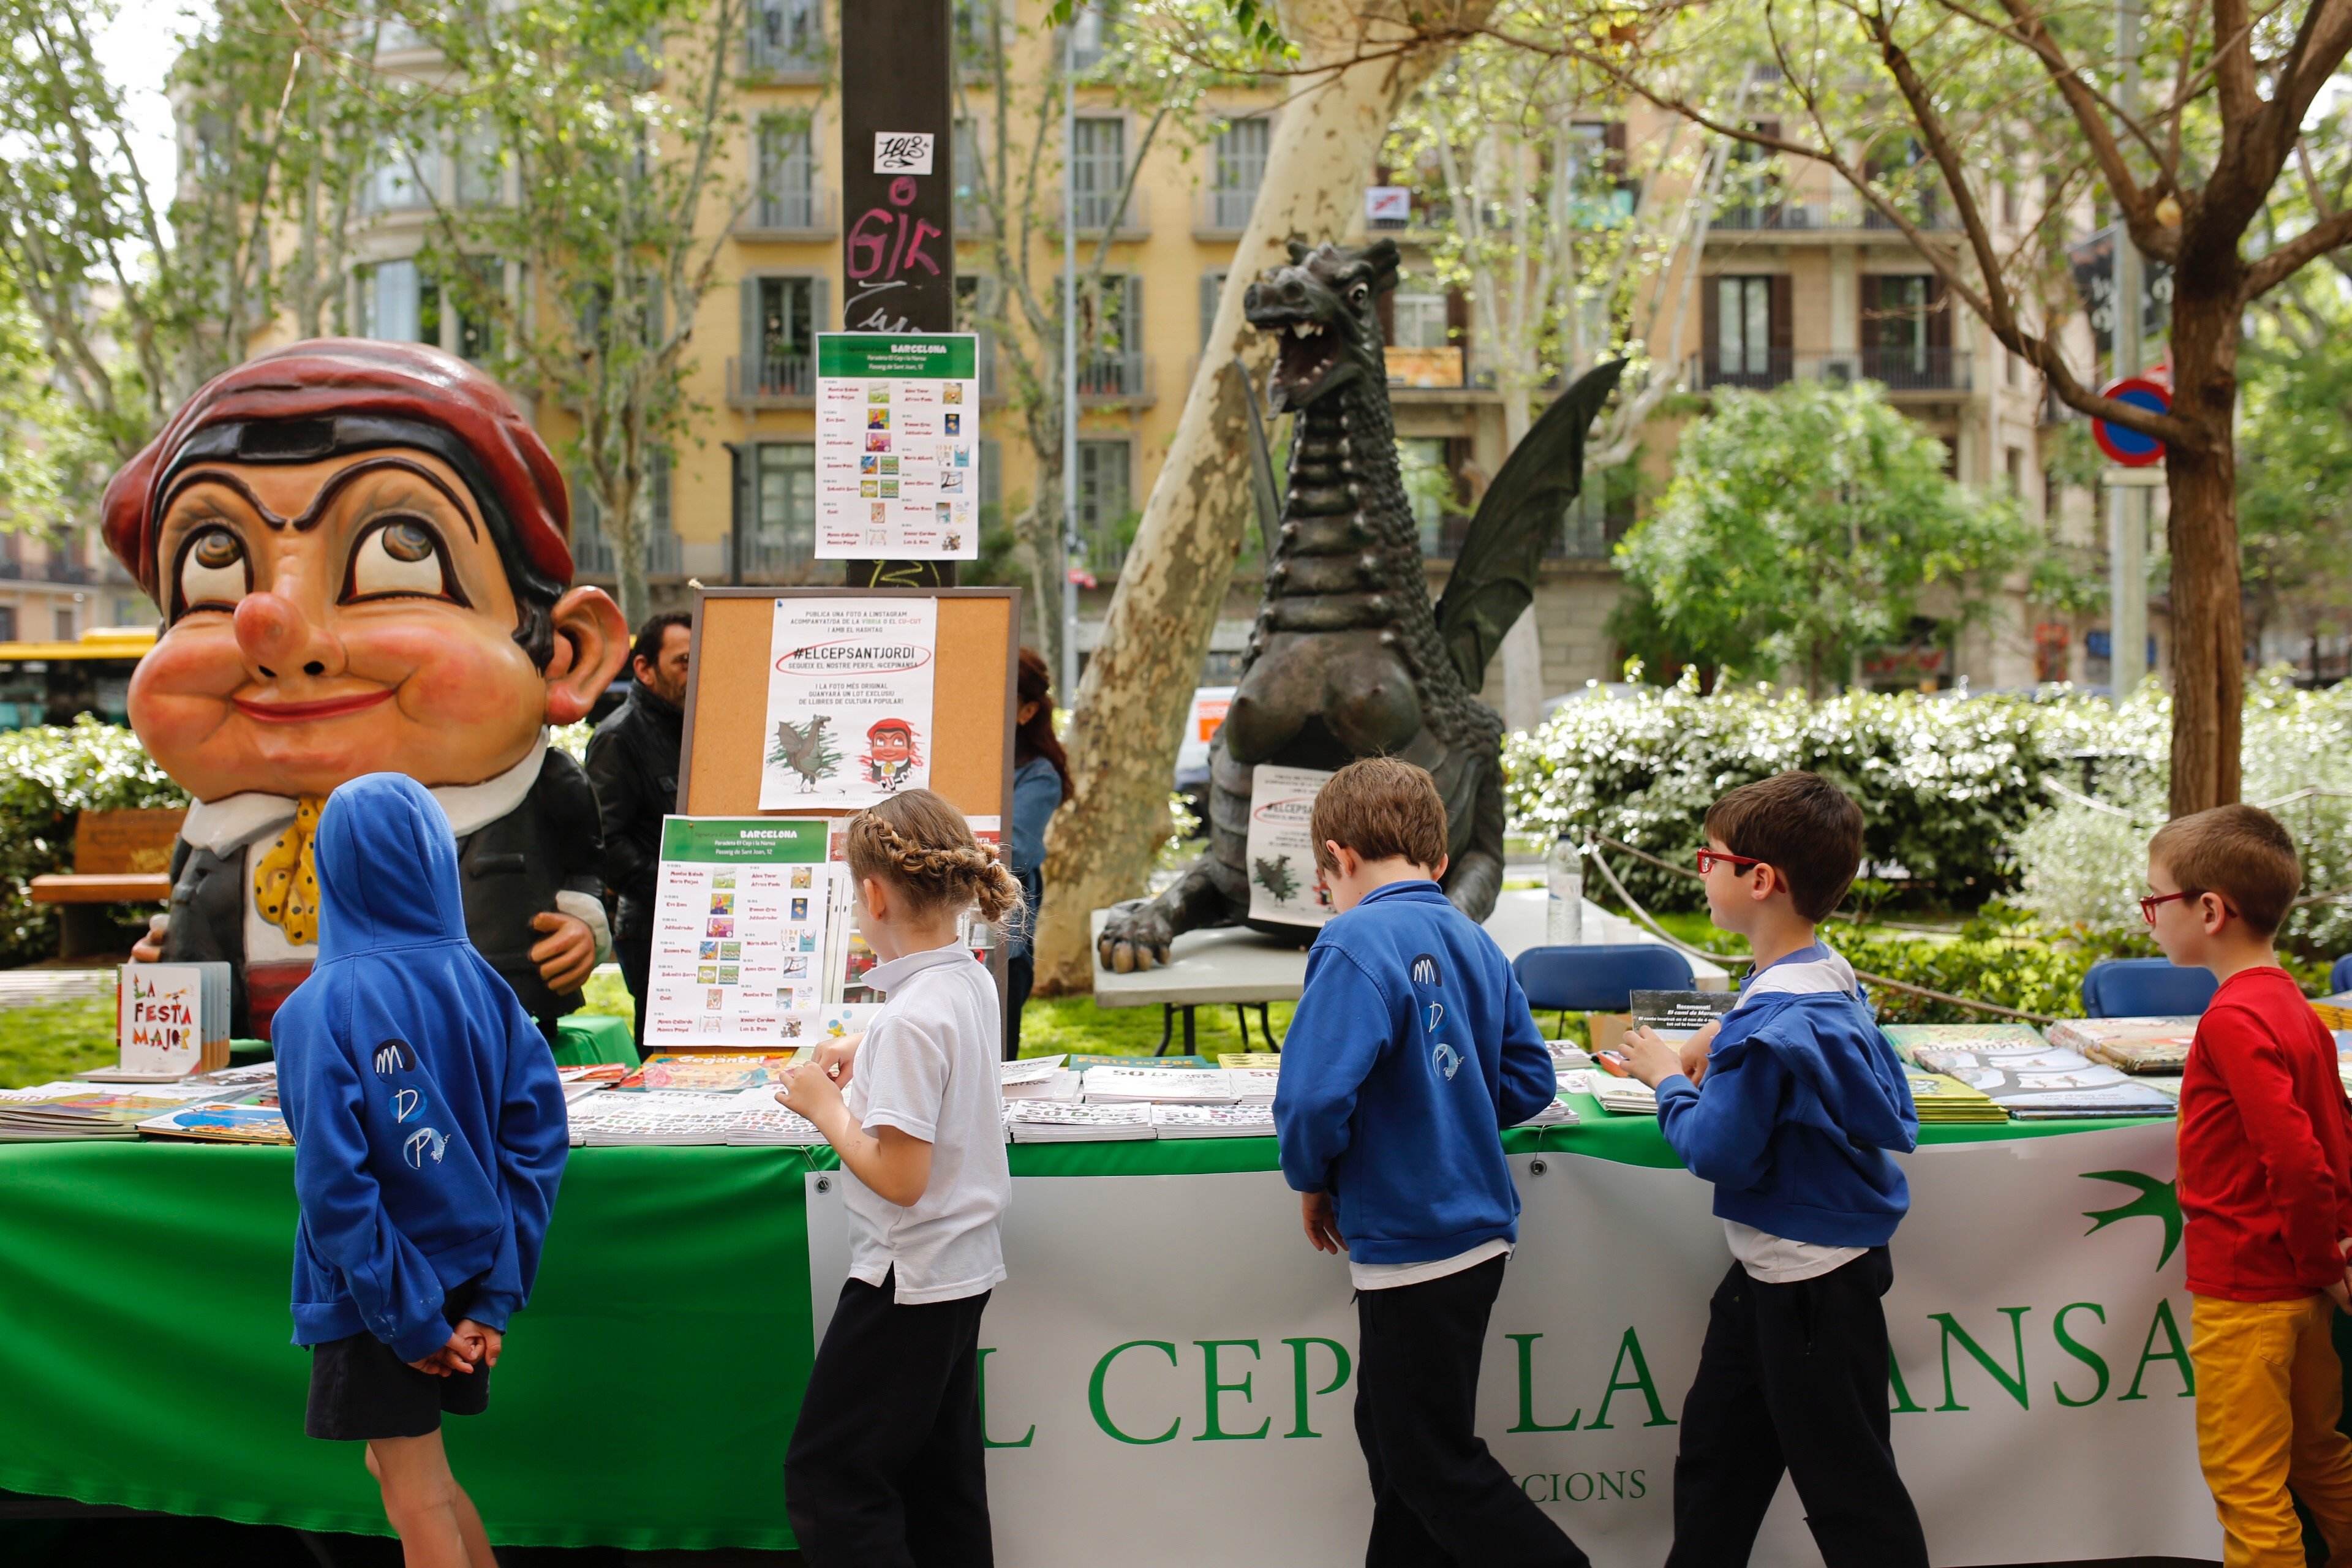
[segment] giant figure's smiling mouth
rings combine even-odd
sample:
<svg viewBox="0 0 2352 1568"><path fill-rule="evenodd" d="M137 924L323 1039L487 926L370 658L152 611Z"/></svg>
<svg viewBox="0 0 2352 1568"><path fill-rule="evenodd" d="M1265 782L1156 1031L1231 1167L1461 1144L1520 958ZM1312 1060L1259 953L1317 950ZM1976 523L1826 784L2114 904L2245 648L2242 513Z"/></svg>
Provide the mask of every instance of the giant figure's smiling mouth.
<svg viewBox="0 0 2352 1568"><path fill-rule="evenodd" d="M236 707L248 717L267 722L290 723L329 720L365 710L392 699L393 691L388 687L376 691L306 702L261 701L240 698L233 700Z"/></svg>

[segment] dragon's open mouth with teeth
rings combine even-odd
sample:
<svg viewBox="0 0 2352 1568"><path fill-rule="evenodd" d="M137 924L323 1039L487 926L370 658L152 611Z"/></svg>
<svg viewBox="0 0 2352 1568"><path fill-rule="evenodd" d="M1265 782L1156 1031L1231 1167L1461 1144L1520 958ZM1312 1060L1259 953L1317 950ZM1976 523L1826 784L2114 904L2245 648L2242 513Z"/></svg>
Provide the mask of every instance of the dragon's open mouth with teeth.
<svg viewBox="0 0 2352 1568"><path fill-rule="evenodd" d="M1342 297L1307 267L1295 266L1271 271L1245 294L1244 313L1254 328L1276 335L1277 361L1267 386L1275 411L1300 409L1330 393L1363 370L1355 344L1367 324L1351 321Z"/></svg>

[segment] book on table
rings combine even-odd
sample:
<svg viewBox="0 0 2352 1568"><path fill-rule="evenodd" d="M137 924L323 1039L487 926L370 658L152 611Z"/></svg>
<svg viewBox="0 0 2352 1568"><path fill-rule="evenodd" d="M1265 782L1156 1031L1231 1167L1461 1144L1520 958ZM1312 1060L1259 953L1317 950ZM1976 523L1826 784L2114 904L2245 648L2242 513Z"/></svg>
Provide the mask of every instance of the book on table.
<svg viewBox="0 0 2352 1568"><path fill-rule="evenodd" d="M2005 1123L2009 1115L1992 1098L1950 1076L1914 1068L1905 1072L1919 1122L1922 1126Z"/></svg>
<svg viewBox="0 0 2352 1568"><path fill-rule="evenodd" d="M1655 1116L1656 1110L1655 1092L1634 1079L1613 1075L1597 1068L1573 1070L1560 1074L1558 1080L1561 1092L1587 1093L1600 1102L1603 1109L1616 1114Z"/></svg>
<svg viewBox="0 0 2352 1568"><path fill-rule="evenodd" d="M1974 1023L1969 1024L1881 1025L1881 1032L1902 1060L1915 1064L1919 1049L2006 1050L2044 1047L2048 1043L2039 1030L2024 1023Z"/></svg>
<svg viewBox="0 0 2352 1568"><path fill-rule="evenodd" d="M113 1066L84 1071L76 1076L89 1081L145 1084L178 1081L194 1074L226 1068L229 1058L230 976L227 963L127 963L120 971L117 1003L118 1060Z"/></svg>
<svg viewBox="0 0 2352 1568"><path fill-rule="evenodd" d="M2063 1019L2050 1026L2046 1034L2051 1046L2075 1050L2092 1060L2107 1064L2131 1074L2179 1075L2184 1070L2199 1021L2190 1015Z"/></svg>
<svg viewBox="0 0 2352 1568"><path fill-rule="evenodd" d="M1244 1051L1222 1053L1217 1059L1217 1066L1227 1070L1278 1070L1283 1060L1279 1052Z"/></svg>
<svg viewBox="0 0 2352 1568"><path fill-rule="evenodd" d="M1032 1100L1049 1100L1076 1103L1082 1098L1083 1074L1066 1069L1056 1069L1043 1079L1004 1083L1000 1092L1007 1103Z"/></svg>
<svg viewBox="0 0 2352 1568"><path fill-rule="evenodd" d="M181 1082L128 1087L116 1090L99 1089L86 1082L58 1082L21 1090L0 1091L0 1142L127 1140L134 1138L140 1122L200 1100L230 1098L217 1086Z"/></svg>
<svg viewBox="0 0 2352 1568"><path fill-rule="evenodd" d="M734 1113L722 1141L729 1145L748 1146L818 1147L829 1142L811 1121L776 1101L773 1089L763 1087L743 1090L734 1097Z"/></svg>
<svg viewBox="0 0 2352 1568"><path fill-rule="evenodd" d="M2333 1031L2352 1031L2352 990L2315 1000L2312 1005L2324 1025Z"/></svg>
<svg viewBox="0 0 2352 1568"><path fill-rule="evenodd" d="M1155 1104L1149 1108L1154 1135L1160 1139L1236 1137L1274 1137L1276 1129L1270 1105L1255 1104L1213 1105L1184 1105Z"/></svg>
<svg viewBox="0 0 2352 1568"><path fill-rule="evenodd" d="M789 1052L658 1054L647 1058L637 1069L620 1079L615 1087L624 1091L648 1090L718 1093L782 1085L786 1068L814 1058L813 1047Z"/></svg>
<svg viewBox="0 0 2352 1568"><path fill-rule="evenodd" d="M637 1093L612 1089L592 1094L568 1107L571 1142L576 1146L723 1144L740 1110L743 1092L740 1089L730 1092L661 1090ZM774 1089L765 1089L772 1100Z"/></svg>
<svg viewBox="0 0 2352 1568"><path fill-rule="evenodd" d="M1517 1129L1535 1129L1551 1126L1575 1124L1580 1121L1580 1113L1566 1100L1557 1095L1531 1117L1515 1125Z"/></svg>
<svg viewBox="0 0 2352 1568"><path fill-rule="evenodd" d="M1000 1085L1005 1089L1050 1080L1063 1067L1066 1056L1057 1054L999 1063Z"/></svg>
<svg viewBox="0 0 2352 1568"><path fill-rule="evenodd" d="M1240 1091L1231 1074L1223 1069L1171 1069L1121 1065L1091 1067L1084 1072L1084 1098L1090 1104L1154 1103L1175 1104L1231 1104L1237 1099Z"/></svg>
<svg viewBox="0 0 2352 1568"><path fill-rule="evenodd" d="M2105 1063L2094 1063L2078 1052L2050 1045L2021 1045L1971 1048L1915 1048L1914 1065L1929 1072L1945 1074L1987 1095L2015 1120L2171 1115L2177 1113L2177 1098Z"/></svg>
<svg viewBox="0 0 2352 1568"><path fill-rule="evenodd" d="M273 1090L243 1101L197 1101L137 1123L138 1133L143 1137L213 1142L291 1146L294 1141Z"/></svg>
<svg viewBox="0 0 2352 1568"><path fill-rule="evenodd" d="M1279 1078L1278 1069L1254 1068L1225 1068L1234 1088L1237 1103L1271 1105L1277 1092Z"/></svg>
<svg viewBox="0 0 2352 1568"><path fill-rule="evenodd" d="M1149 1104L1091 1104L1054 1101L1017 1101L1005 1105L1005 1120L1012 1140L1016 1142L1054 1142L1149 1140L1156 1136L1151 1118L1155 1108Z"/></svg>
<svg viewBox="0 0 2352 1568"><path fill-rule="evenodd" d="M1216 1070L1218 1064L1201 1055L1161 1056L1077 1053L1069 1055L1063 1065L1074 1070L1086 1071L1103 1067L1143 1068L1159 1070Z"/></svg>

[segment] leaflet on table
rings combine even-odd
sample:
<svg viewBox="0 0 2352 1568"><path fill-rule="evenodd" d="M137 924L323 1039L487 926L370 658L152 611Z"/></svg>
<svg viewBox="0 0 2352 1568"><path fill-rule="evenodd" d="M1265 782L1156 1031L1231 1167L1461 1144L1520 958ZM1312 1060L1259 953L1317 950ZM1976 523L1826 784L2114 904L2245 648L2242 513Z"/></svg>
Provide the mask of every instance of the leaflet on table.
<svg viewBox="0 0 2352 1568"><path fill-rule="evenodd" d="M671 1047L770 1047L782 1038L781 1021L787 1013L820 1006L824 999L824 961L839 870L825 859L827 824L820 819L669 817L665 819L649 978L645 1047L650 1052Z"/></svg>
<svg viewBox="0 0 2352 1568"><path fill-rule="evenodd" d="M1314 800L1322 784L1333 775L1329 772L1261 764L1254 770L1252 796L1245 847L1251 895L1249 919L1314 927L1326 923L1334 914L1316 866L1309 825Z"/></svg>
<svg viewBox="0 0 2352 1568"><path fill-rule="evenodd" d="M874 804L903 789L927 786L930 779L938 600L920 598L778 597L772 615L760 807L763 810L848 810Z"/></svg>
<svg viewBox="0 0 2352 1568"><path fill-rule="evenodd" d="M976 559L978 552L981 447L977 336L970 333L819 333L816 342L816 558Z"/></svg>

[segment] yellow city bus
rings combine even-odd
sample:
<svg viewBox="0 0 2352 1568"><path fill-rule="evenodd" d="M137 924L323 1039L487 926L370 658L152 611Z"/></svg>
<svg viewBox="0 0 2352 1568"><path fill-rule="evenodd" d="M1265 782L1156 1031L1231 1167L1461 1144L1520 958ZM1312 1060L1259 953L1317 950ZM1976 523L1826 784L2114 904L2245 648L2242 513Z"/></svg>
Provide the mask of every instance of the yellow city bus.
<svg viewBox="0 0 2352 1568"><path fill-rule="evenodd" d="M0 730L68 723L79 714L90 713L110 723L127 724L127 690L133 668L156 641L156 630L143 627L90 628L74 641L0 642Z"/></svg>

